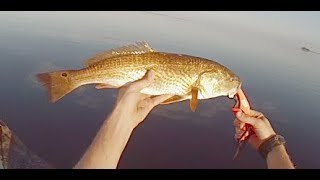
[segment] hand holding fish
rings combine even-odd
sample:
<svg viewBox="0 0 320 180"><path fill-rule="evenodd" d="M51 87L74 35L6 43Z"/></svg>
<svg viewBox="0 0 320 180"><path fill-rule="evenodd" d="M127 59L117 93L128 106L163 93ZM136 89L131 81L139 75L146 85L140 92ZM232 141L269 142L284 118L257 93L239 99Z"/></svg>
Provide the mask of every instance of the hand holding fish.
<svg viewBox="0 0 320 180"><path fill-rule="evenodd" d="M139 92L153 83L154 75L153 71L148 71L142 79L128 83L120 88L115 107L109 117L105 120L95 138L89 148L81 159L74 168L103 168L112 169L116 168L120 159L122 153L133 131L133 129L141 123L153 108L159 104L172 96L173 95L165 95L153 96L140 93Z"/></svg>
<svg viewBox="0 0 320 180"><path fill-rule="evenodd" d="M242 134L247 130L245 124L251 125L253 130L255 134L251 135L248 140L251 145L257 150L259 151L262 156L266 159L267 165L269 169L294 169L294 166L288 154L284 145L285 141L283 137L276 134L271 125L269 121L261 112L255 111L251 109L251 116L244 114L246 113L239 112L235 113L237 118L234 120L235 132L236 130L235 137L236 139L240 138ZM245 139L249 135L249 131L241 138Z"/></svg>
<svg viewBox="0 0 320 180"><path fill-rule="evenodd" d="M162 102L173 96L174 95L161 95L153 97L150 95L140 93L141 90L147 87L154 82L154 73L152 70L147 72L145 76L141 79L137 81L132 82L125 85L120 88L119 91L115 108L114 107L114 112L118 114L122 118L127 119L129 124L134 128L146 118L146 117L153 108Z"/></svg>
<svg viewBox="0 0 320 180"><path fill-rule="evenodd" d="M276 134L271 125L269 121L262 113L257 111L251 110L252 116L249 116L244 113L240 112L239 111L236 115L237 118L234 121L235 130L236 130L235 138L238 139L246 130L245 123L250 124L253 128L254 133L255 131L255 135L252 135L249 139L249 143L256 149L258 149L259 145L266 139L275 134ZM249 134L249 132L242 137L242 139L245 139Z"/></svg>

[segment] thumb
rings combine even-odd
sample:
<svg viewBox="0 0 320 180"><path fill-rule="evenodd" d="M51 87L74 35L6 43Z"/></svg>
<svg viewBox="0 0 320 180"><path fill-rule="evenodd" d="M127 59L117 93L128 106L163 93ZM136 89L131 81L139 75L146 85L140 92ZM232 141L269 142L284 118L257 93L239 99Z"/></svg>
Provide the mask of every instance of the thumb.
<svg viewBox="0 0 320 180"><path fill-rule="evenodd" d="M236 115L237 118L241 121L245 123L249 124L253 126L255 126L257 122L257 118L255 118L241 112L237 112Z"/></svg>
<svg viewBox="0 0 320 180"><path fill-rule="evenodd" d="M129 90L130 89L134 91L138 91L137 92L150 85L153 81L154 76L154 72L151 70L149 70L142 79L136 81L131 83L129 86Z"/></svg>

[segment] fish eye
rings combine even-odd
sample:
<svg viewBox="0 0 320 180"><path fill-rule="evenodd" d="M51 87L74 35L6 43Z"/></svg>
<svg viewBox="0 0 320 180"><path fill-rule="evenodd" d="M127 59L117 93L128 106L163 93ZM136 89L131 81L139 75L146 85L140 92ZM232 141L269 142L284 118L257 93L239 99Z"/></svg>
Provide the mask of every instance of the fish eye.
<svg viewBox="0 0 320 180"><path fill-rule="evenodd" d="M67 77L67 73L63 73L61 74L63 77Z"/></svg>

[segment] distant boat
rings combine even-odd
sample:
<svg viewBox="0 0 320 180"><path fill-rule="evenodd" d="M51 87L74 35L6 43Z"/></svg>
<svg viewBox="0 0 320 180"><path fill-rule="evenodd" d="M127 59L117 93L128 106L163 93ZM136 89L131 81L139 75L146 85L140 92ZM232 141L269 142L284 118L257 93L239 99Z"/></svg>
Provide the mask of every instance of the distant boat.
<svg viewBox="0 0 320 180"><path fill-rule="evenodd" d="M320 54L320 53L316 52L313 51L305 47L302 47L301 49L306 52L311 52L316 54Z"/></svg>
<svg viewBox="0 0 320 180"><path fill-rule="evenodd" d="M309 52L310 50L308 48L304 47L300 48L304 51Z"/></svg>

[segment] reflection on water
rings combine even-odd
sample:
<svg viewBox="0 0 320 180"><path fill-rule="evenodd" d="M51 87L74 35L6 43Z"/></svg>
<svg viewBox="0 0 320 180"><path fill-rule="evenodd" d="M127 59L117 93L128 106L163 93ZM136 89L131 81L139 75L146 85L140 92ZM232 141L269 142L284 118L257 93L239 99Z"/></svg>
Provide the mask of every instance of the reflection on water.
<svg viewBox="0 0 320 180"><path fill-rule="evenodd" d="M302 51L301 47L312 47L312 51L319 52L320 46L320 26L316 23L320 16L319 12L0 12L0 27L0 118L5 120L11 129L20 137L23 142L41 157L59 168L70 168L78 161L106 116L112 109L117 90L97 90L92 86L81 87L55 104L50 104L44 90L34 79L35 73L61 69L77 69L83 67L85 59L98 52L137 41L146 41L156 50L194 55L215 60L231 69L243 79L243 87L247 94L253 108L263 112L271 121L276 131L286 137L288 150L298 167L305 168L320 168L320 162L317 158L320 146L314 143L318 141L320 135L317 128L320 124L320 116L318 103L320 99L320 85L319 72L320 58L318 54ZM225 96L200 102L199 107L195 113L191 112L187 101L175 104L159 106L153 110L144 123L135 130L120 162L119 168L266 168L265 163L259 155L247 146L239 160L232 160L236 145L233 139L234 132L232 124L234 117L230 110L234 102Z"/></svg>

